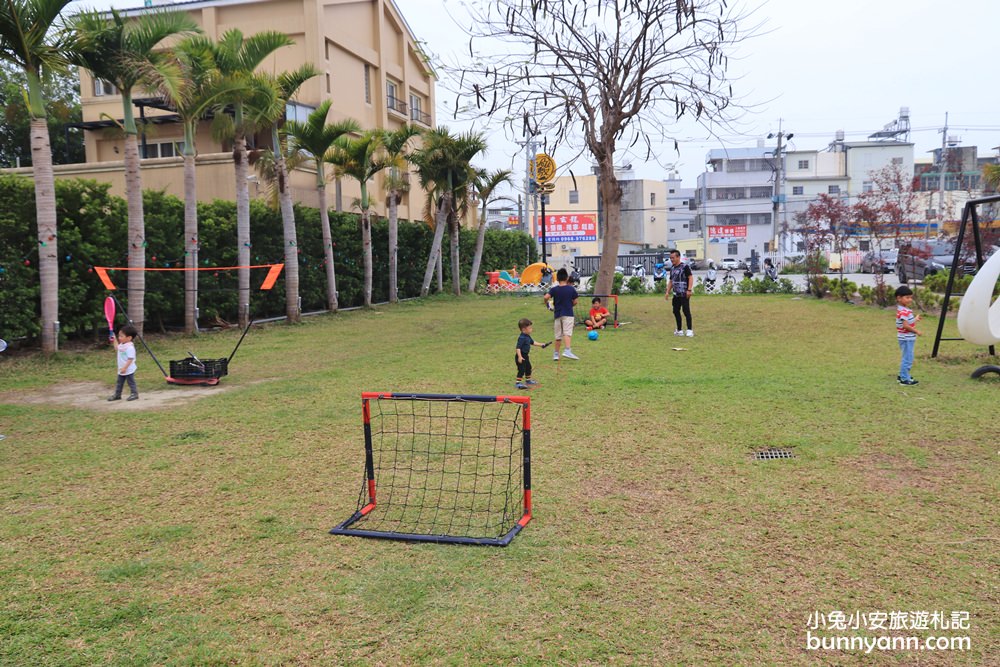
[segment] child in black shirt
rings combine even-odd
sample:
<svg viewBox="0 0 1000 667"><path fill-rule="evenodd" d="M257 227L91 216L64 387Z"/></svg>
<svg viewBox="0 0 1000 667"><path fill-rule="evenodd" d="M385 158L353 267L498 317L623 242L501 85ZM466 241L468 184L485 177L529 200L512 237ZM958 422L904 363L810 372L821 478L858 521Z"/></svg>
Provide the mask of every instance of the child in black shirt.
<svg viewBox="0 0 1000 667"><path fill-rule="evenodd" d="M546 347L551 343L536 343L531 336L533 325L531 320L524 318L518 322L520 333L518 338L515 359L517 367L517 380L515 386L519 389L525 389L538 383L531 378L532 372L532 366L529 357L531 346Z"/></svg>

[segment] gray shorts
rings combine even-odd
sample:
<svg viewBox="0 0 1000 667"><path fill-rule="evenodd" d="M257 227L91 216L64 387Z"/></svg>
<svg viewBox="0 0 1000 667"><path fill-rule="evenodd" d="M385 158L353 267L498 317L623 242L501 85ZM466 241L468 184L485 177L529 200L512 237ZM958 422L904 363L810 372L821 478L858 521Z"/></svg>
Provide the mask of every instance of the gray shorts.
<svg viewBox="0 0 1000 667"><path fill-rule="evenodd" d="M554 318L554 337L557 339L572 336L574 326L575 318L573 315Z"/></svg>

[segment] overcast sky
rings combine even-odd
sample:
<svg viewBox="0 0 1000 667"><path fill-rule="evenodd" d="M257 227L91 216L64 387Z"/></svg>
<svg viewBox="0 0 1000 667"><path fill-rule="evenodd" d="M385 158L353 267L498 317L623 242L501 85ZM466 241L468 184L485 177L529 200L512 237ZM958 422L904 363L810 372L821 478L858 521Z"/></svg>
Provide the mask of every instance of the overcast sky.
<svg viewBox="0 0 1000 667"><path fill-rule="evenodd" d="M897 118L901 107L908 106L917 160L942 143L939 131L949 111L949 135L959 136L963 145L978 145L980 155L996 155L992 147L1000 145L1000 89L993 74L996 64L994 41L1000 18L1000 2L991 0L839 0L830 3L813 0L758 0L754 19L765 23L764 34L741 46L739 56L730 63L734 92L759 108L743 119L744 134L728 134L718 139L707 139L703 130L687 123L675 128L682 155L675 157L672 146L664 147L665 163L677 161L686 186L694 187L696 175L704 170L705 154L712 148L754 146L758 138L781 129L794 134L790 148L802 150L827 147L837 130L845 130L847 140L861 140ZM463 16L461 0L396 0L411 28L433 54L465 53L468 45L449 18ZM663 178L660 165L641 166L636 159L628 159L642 178ZM505 162L501 154L513 152L517 147L491 141L490 162ZM454 102L444 95L439 99L438 124L454 125L449 111L440 107ZM512 163L518 168L523 164L523 158Z"/></svg>
<svg viewBox="0 0 1000 667"><path fill-rule="evenodd" d="M845 130L847 140L861 140L897 118L901 106L909 107L917 160L942 143L939 131L949 111L949 134L959 137L963 145L978 145L980 155L996 155L992 147L1000 145L1000 89L993 75L996 65L995 33L1000 22L1000 0L835 0L730 0L758 6L753 20L765 23L764 34L744 44L729 66L735 94L757 109L742 119L742 132L709 139L699 127L684 123L669 131L680 143L681 155L675 155L672 145L663 147L660 163L676 163L687 187L694 187L697 174L704 170L705 154L712 148L755 146L756 140L779 128L795 135L789 148L803 150L827 147L837 130ZM467 51L467 41L453 20L464 16L464 0L395 0L415 35L436 58ZM523 178L523 156L514 158L519 149L499 132L491 133L487 168L512 168ZM132 8L143 4L137 0L86 0L70 5L70 11L86 6ZM623 156L619 163L631 162L640 178L665 178L664 168L657 164L641 165L637 159ZM445 107L455 100L439 89L438 124L464 130ZM573 165L575 173L588 172L588 164ZM170 4L154 0L156 6Z"/></svg>

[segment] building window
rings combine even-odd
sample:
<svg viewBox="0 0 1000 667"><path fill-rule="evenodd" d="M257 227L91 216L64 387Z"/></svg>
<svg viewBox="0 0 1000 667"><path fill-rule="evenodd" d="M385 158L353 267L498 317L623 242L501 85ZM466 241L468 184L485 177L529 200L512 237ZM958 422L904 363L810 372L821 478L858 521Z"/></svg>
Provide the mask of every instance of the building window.
<svg viewBox="0 0 1000 667"><path fill-rule="evenodd" d="M146 142L144 157L145 159L174 157L176 155L183 155L184 142L166 141L168 142Z"/></svg>
<svg viewBox="0 0 1000 667"><path fill-rule="evenodd" d="M669 193L672 194L676 193L675 192L675 190L673 189L669 189Z"/></svg>
<svg viewBox="0 0 1000 667"><path fill-rule="evenodd" d="M411 93L409 97L410 107L410 116L411 120L420 120L422 114L421 105L422 107L421 99L416 95Z"/></svg>
<svg viewBox="0 0 1000 667"><path fill-rule="evenodd" d="M656 200L655 193L650 193L650 206L655 206L656 204Z"/></svg>
<svg viewBox="0 0 1000 667"><path fill-rule="evenodd" d="M398 86L394 81L386 80L386 92L387 100L386 102L388 109L403 113L405 113L405 106L402 101L398 97Z"/></svg>
<svg viewBox="0 0 1000 667"><path fill-rule="evenodd" d="M676 230L674 228L670 228L669 231L669 233L676 233Z"/></svg>
<svg viewBox="0 0 1000 667"><path fill-rule="evenodd" d="M896 157L891 160L892 165L896 165L899 166L903 165L903 158L901 157Z"/></svg>
<svg viewBox="0 0 1000 667"><path fill-rule="evenodd" d="M327 94L331 92L331 81L330 74L326 72L325 76L326 90Z"/></svg>
<svg viewBox="0 0 1000 667"><path fill-rule="evenodd" d="M803 195L804 193L804 186L793 186L792 190L792 194L795 195Z"/></svg>
<svg viewBox="0 0 1000 667"><path fill-rule="evenodd" d="M828 194L835 195L839 195L840 193L840 186L838 185L832 185L828 186Z"/></svg>
<svg viewBox="0 0 1000 667"><path fill-rule="evenodd" d="M862 191L865 192L872 192L873 190L873 182L869 180L870 181L863 181L862 186Z"/></svg>
<svg viewBox="0 0 1000 667"><path fill-rule="evenodd" d="M756 186L758 187L750 187L750 198L771 198L773 194L773 190L770 186L764 187Z"/></svg>
<svg viewBox="0 0 1000 667"><path fill-rule="evenodd" d="M728 187L730 188L715 188L709 190L709 198L717 200L729 200L744 199L746 195L745 188Z"/></svg>
<svg viewBox="0 0 1000 667"><path fill-rule="evenodd" d="M369 64L364 64L364 86L365 102L371 105L371 68Z"/></svg>
<svg viewBox="0 0 1000 667"><path fill-rule="evenodd" d="M675 208L674 207L670 207L669 206L668 211L675 211Z"/></svg>
<svg viewBox="0 0 1000 667"><path fill-rule="evenodd" d="M569 204L579 204L579 192L576 190L569 190Z"/></svg>
<svg viewBox="0 0 1000 667"><path fill-rule="evenodd" d="M689 202L688 200L684 200L680 203L682 203L682 206L686 206L690 203Z"/></svg>
<svg viewBox="0 0 1000 667"><path fill-rule="evenodd" d="M802 170L806 170L809 169L809 160L798 160L798 169Z"/></svg>
<svg viewBox="0 0 1000 667"><path fill-rule="evenodd" d="M738 242L729 242L727 248L727 255L738 255Z"/></svg>
<svg viewBox="0 0 1000 667"><path fill-rule="evenodd" d="M118 90L112 83L102 79L98 79L94 78L94 97L117 95Z"/></svg>

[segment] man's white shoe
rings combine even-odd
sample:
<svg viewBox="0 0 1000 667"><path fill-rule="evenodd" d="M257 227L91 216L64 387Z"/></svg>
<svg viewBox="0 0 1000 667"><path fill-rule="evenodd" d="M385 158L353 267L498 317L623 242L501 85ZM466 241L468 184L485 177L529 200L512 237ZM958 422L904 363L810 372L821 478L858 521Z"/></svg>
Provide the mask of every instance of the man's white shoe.
<svg viewBox="0 0 1000 667"><path fill-rule="evenodd" d="M686 336L689 337L693 337L694 335L694 334L693 330L689 329L688 329L686 333Z"/></svg>
<svg viewBox="0 0 1000 667"><path fill-rule="evenodd" d="M675 330L673 334L673 335L678 336L684 336L684 334L683 330Z"/></svg>

